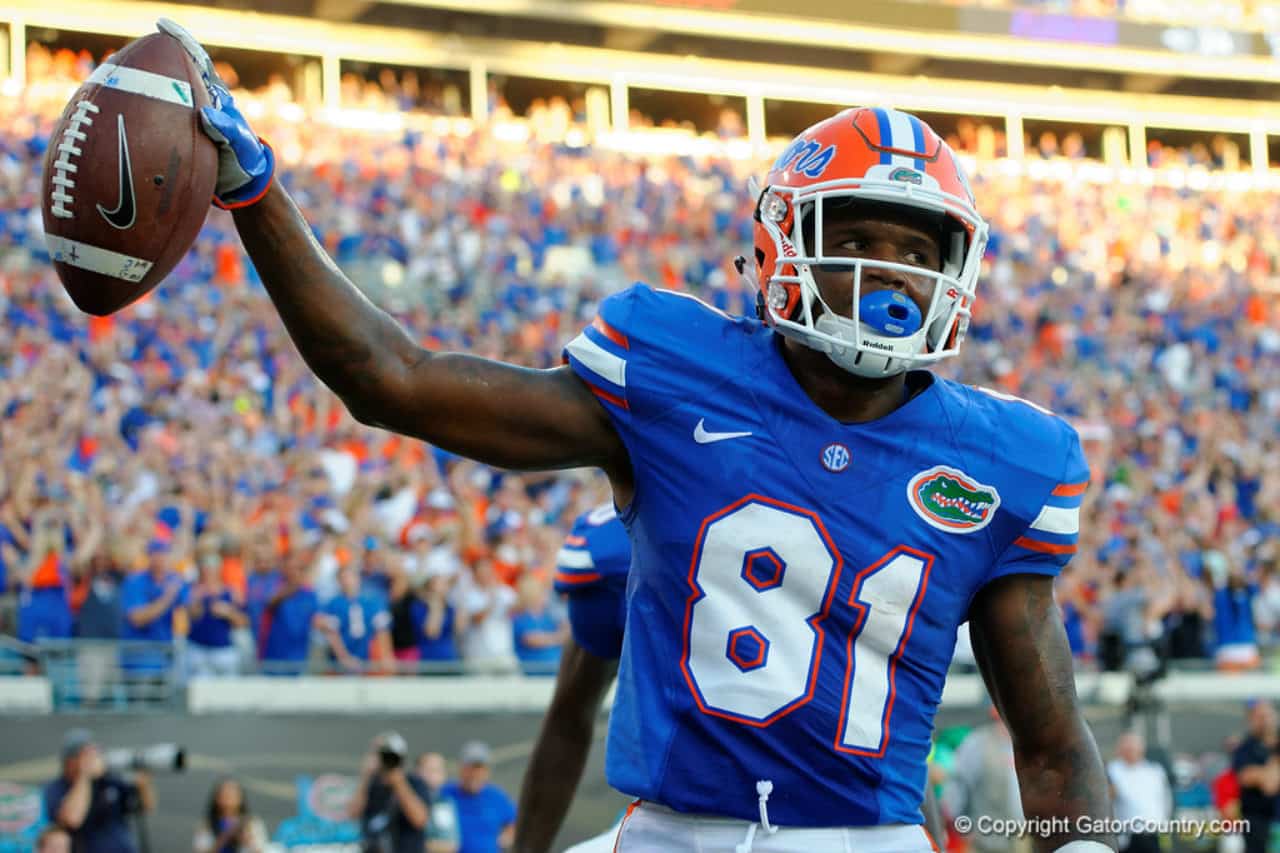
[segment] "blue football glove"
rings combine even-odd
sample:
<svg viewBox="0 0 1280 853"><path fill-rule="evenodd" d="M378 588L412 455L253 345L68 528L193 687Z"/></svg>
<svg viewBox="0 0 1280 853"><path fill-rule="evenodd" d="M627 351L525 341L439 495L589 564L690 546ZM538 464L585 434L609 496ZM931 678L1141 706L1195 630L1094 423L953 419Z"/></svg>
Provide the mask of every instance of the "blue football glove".
<svg viewBox="0 0 1280 853"><path fill-rule="evenodd" d="M266 194L274 174L275 160L271 147L256 135L235 105L232 97L214 69L212 61L203 47L181 25L162 17L157 23L158 30L176 39L190 56L199 70L211 103L201 109L200 117L203 131L218 146L219 166L214 203L225 210L245 207L258 201Z"/></svg>

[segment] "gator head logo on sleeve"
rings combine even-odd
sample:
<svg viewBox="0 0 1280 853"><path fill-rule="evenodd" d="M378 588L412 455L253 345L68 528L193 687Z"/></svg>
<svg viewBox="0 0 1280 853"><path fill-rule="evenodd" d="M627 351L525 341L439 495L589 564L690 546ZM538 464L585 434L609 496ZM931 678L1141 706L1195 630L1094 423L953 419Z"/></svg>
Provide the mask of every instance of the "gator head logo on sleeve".
<svg viewBox="0 0 1280 853"><path fill-rule="evenodd" d="M960 470L941 465L919 472L908 483L908 499L914 511L931 526L947 532L965 534L980 530L991 522L1000 503L1000 496L995 488L980 483Z"/></svg>

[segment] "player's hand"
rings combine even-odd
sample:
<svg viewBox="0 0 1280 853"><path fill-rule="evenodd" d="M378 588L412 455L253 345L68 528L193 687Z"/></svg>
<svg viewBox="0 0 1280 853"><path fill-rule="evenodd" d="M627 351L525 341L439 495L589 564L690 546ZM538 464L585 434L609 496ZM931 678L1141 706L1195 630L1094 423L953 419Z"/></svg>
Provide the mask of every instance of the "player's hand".
<svg viewBox="0 0 1280 853"><path fill-rule="evenodd" d="M219 147L219 170L215 193L215 204L225 209L234 209L247 206L261 199L269 187L274 173L275 161L272 149L252 131L247 121L237 108L229 91L217 74L205 49L181 26L166 17L157 21L158 30L178 40L200 70L211 104L201 109L201 124L206 135Z"/></svg>

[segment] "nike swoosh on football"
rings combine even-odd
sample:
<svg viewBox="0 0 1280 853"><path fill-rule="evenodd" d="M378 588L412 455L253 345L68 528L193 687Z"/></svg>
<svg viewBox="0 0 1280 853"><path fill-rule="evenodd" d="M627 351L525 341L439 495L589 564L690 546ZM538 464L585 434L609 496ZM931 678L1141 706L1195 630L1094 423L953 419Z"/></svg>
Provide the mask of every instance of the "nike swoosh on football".
<svg viewBox="0 0 1280 853"><path fill-rule="evenodd" d="M121 230L127 230L134 225L136 218L136 209L131 165L123 114L119 114L118 120L119 197L115 209L109 211L100 204L96 205L98 211L111 226Z"/></svg>
<svg viewBox="0 0 1280 853"><path fill-rule="evenodd" d="M701 418L695 428L693 436L695 441L700 444L706 444L731 439L745 437L753 435L750 431L728 432L708 432L705 428L704 421L706 420Z"/></svg>

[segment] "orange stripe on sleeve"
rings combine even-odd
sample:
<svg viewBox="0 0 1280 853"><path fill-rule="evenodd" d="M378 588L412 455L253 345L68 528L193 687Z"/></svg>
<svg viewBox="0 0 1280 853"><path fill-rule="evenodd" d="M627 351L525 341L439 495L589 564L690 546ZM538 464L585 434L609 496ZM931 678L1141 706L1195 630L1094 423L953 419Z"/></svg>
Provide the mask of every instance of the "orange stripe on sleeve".
<svg viewBox="0 0 1280 853"><path fill-rule="evenodd" d="M569 585L582 584L599 581L603 576L598 572L570 574L562 571L556 571L555 578L556 582Z"/></svg>
<svg viewBox="0 0 1280 853"><path fill-rule="evenodd" d="M1054 488L1051 493L1053 496L1062 497L1072 497L1080 495L1085 492L1090 481L1083 481L1083 482L1071 484L1062 484Z"/></svg>
<svg viewBox="0 0 1280 853"><path fill-rule="evenodd" d="M626 335L620 332L611 326L597 314L591 325L595 328L611 341L621 347L629 350L629 341Z"/></svg>
<svg viewBox="0 0 1280 853"><path fill-rule="evenodd" d="M1055 544L1043 542L1025 537L1019 537L1013 544L1034 551L1051 554L1074 554L1077 550L1077 546L1073 544L1069 545Z"/></svg>
<svg viewBox="0 0 1280 853"><path fill-rule="evenodd" d="M577 535L568 535L564 541L566 545L573 547L585 546L588 543L585 537Z"/></svg>
<svg viewBox="0 0 1280 853"><path fill-rule="evenodd" d="M613 394L590 383L583 380L589 390L599 398L623 409L629 410L629 404L625 399Z"/></svg>

